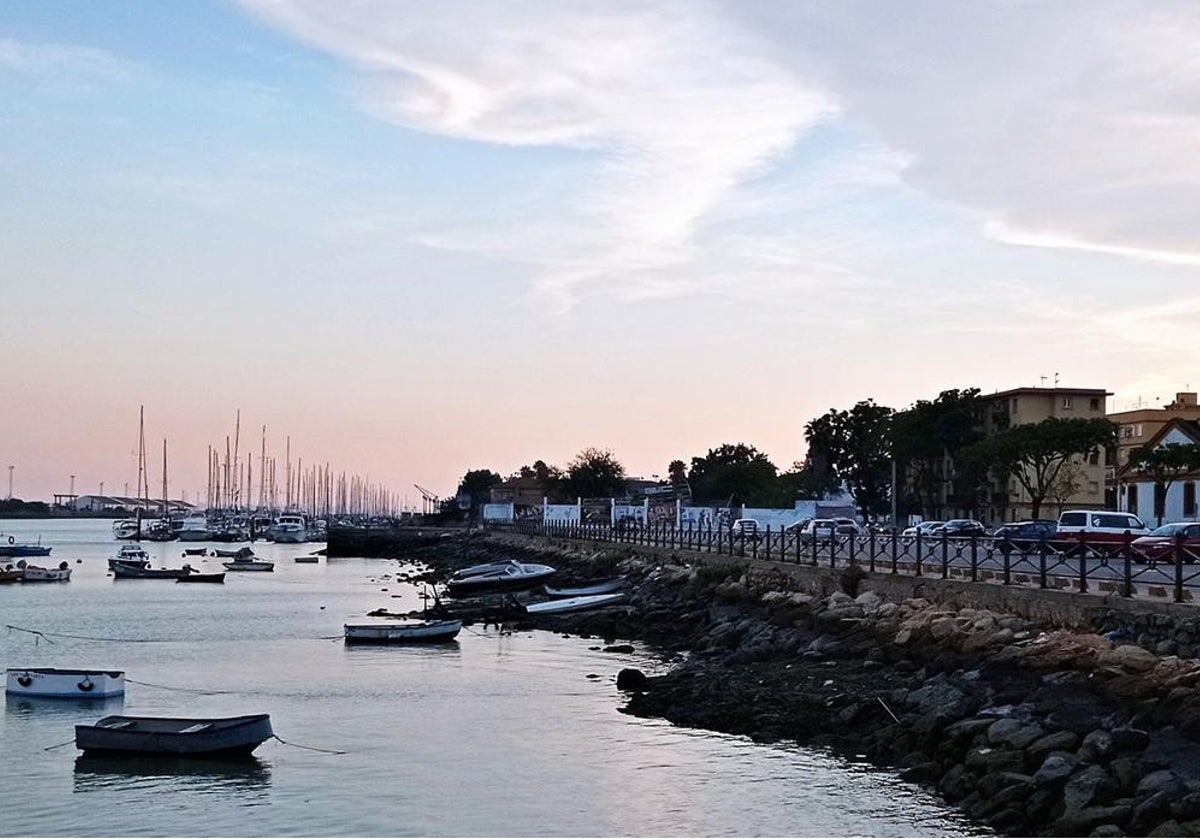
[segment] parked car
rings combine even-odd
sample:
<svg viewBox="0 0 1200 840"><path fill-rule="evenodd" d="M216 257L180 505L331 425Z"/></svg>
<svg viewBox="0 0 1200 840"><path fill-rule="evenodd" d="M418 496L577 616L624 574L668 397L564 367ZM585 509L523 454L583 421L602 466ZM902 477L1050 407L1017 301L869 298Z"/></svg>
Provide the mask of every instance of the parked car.
<svg viewBox="0 0 1200 840"><path fill-rule="evenodd" d="M933 529L944 525L944 521L928 520L902 530L901 537L914 538L919 535L923 538L928 537Z"/></svg>
<svg viewBox="0 0 1200 840"><path fill-rule="evenodd" d="M1178 544L1182 550L1182 561L1188 563L1200 562L1200 523L1189 522L1163 524L1146 535L1133 540L1131 547L1136 555L1150 562L1173 561L1175 548Z"/></svg>
<svg viewBox="0 0 1200 840"><path fill-rule="evenodd" d="M731 538L742 539L750 539L756 541L760 539L758 532L759 529L757 520L749 518L736 519L732 524L730 530L730 534Z"/></svg>
<svg viewBox="0 0 1200 840"><path fill-rule="evenodd" d="M844 537L849 536L861 537L866 535L866 529L851 518L830 518L828 519L814 519L805 524L799 533L801 541L810 541L814 539L828 539L832 536Z"/></svg>
<svg viewBox="0 0 1200 840"><path fill-rule="evenodd" d="M1111 553L1122 546L1129 535L1135 538L1148 535L1150 531L1138 517L1129 513L1098 510L1063 511L1058 521L1052 547L1069 554L1093 552L1104 555Z"/></svg>
<svg viewBox="0 0 1200 840"><path fill-rule="evenodd" d="M943 525L930 529L930 535L939 538L965 538L987 536L987 529L980 521L968 519L954 519L946 521Z"/></svg>
<svg viewBox="0 0 1200 840"><path fill-rule="evenodd" d="M1023 551L1030 551L1039 547L1042 541L1051 539L1056 533L1057 521L1038 519L1010 523L997 527L992 535L994 540L993 545L995 549L1002 552Z"/></svg>

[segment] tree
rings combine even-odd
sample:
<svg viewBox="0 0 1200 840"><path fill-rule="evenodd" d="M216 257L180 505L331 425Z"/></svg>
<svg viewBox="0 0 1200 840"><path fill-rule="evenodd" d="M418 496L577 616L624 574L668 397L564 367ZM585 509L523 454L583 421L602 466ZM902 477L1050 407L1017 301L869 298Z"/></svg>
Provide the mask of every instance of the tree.
<svg viewBox="0 0 1200 840"><path fill-rule="evenodd" d="M1061 515L1066 502L1082 489L1082 483L1083 471L1079 465L1072 461L1064 465L1055 479L1048 487L1047 496L1055 502Z"/></svg>
<svg viewBox="0 0 1200 840"><path fill-rule="evenodd" d="M476 469L467 471L459 483L456 495L461 498L465 494L469 499L469 508L476 508L485 503L490 497L490 487L503 481L500 475L487 469Z"/></svg>
<svg viewBox="0 0 1200 840"><path fill-rule="evenodd" d="M828 464L834 476L845 482L864 516L886 511L890 498L892 451L892 421L895 411L889 407L877 405L872 399L858 402L848 412L833 409L805 425L805 435L809 448L809 458Z"/></svg>
<svg viewBox="0 0 1200 840"><path fill-rule="evenodd" d="M981 479L969 470L958 469L960 452L982 438L980 418L981 406L978 388L943 390L934 401L919 400L909 408L894 415L892 425L893 455L920 512L928 518L941 518L942 487L946 482L954 482L947 496L956 506L972 510L976 507ZM957 465L953 475L946 473L948 463Z"/></svg>
<svg viewBox="0 0 1200 840"><path fill-rule="evenodd" d="M1034 519L1039 517L1041 506L1073 455L1087 455L1112 443L1115 439L1115 424L1105 419L1066 419L1051 417L1038 423L1017 425L1001 431L963 450L961 459L967 467L981 472L986 469L1006 484L1009 478L1015 478L1029 496Z"/></svg>
<svg viewBox="0 0 1200 840"><path fill-rule="evenodd" d="M590 447L578 453L568 466L563 488L570 497L600 498L618 496L624 494L626 477L624 468L610 450Z"/></svg>
<svg viewBox="0 0 1200 840"><path fill-rule="evenodd" d="M705 501L736 505L770 505L777 496L776 478L778 468L763 454L754 447L740 442L736 444L724 444L709 450L705 456L693 457L687 477L694 497Z"/></svg>
<svg viewBox="0 0 1200 840"><path fill-rule="evenodd" d="M1139 447L1131 452L1128 464L1130 468L1148 478L1153 478L1155 485L1155 495L1154 512L1158 525L1163 525L1162 521L1165 515L1165 505L1167 493L1174 482L1187 473L1200 469L1200 444L1167 444L1154 448L1147 446Z"/></svg>

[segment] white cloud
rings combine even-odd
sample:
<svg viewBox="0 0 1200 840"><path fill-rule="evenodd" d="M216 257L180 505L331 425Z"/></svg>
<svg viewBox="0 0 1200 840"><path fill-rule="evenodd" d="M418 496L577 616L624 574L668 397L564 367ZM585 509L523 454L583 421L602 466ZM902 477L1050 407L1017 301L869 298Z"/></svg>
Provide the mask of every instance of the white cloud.
<svg viewBox="0 0 1200 840"><path fill-rule="evenodd" d="M135 65L104 50L85 46L37 43L0 38L0 69L46 80L60 80L64 74L68 75L108 81L122 81L129 78L135 69Z"/></svg>

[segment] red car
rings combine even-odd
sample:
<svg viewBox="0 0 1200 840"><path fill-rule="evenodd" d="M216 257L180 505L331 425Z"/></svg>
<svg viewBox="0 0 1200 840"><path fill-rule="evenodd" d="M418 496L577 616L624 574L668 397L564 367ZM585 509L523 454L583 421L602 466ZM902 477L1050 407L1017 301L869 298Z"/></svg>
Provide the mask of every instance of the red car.
<svg viewBox="0 0 1200 840"><path fill-rule="evenodd" d="M1182 562L1191 563L1200 561L1200 523L1181 522L1162 525L1154 530L1148 535L1135 539L1131 545L1134 552L1149 561L1174 561L1175 546L1182 545Z"/></svg>

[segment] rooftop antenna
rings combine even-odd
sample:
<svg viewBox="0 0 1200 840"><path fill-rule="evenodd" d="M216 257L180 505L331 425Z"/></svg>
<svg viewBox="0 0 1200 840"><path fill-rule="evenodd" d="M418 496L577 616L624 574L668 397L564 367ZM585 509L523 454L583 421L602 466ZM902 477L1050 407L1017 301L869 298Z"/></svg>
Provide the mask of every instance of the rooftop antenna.
<svg viewBox="0 0 1200 840"><path fill-rule="evenodd" d="M1056 371L1054 374L1054 387L1058 389L1059 383L1059 372Z"/></svg>
<svg viewBox="0 0 1200 840"><path fill-rule="evenodd" d="M1045 383L1047 378L1045 375L1039 376L1040 380L1040 385L1043 389L1045 387Z"/></svg>

